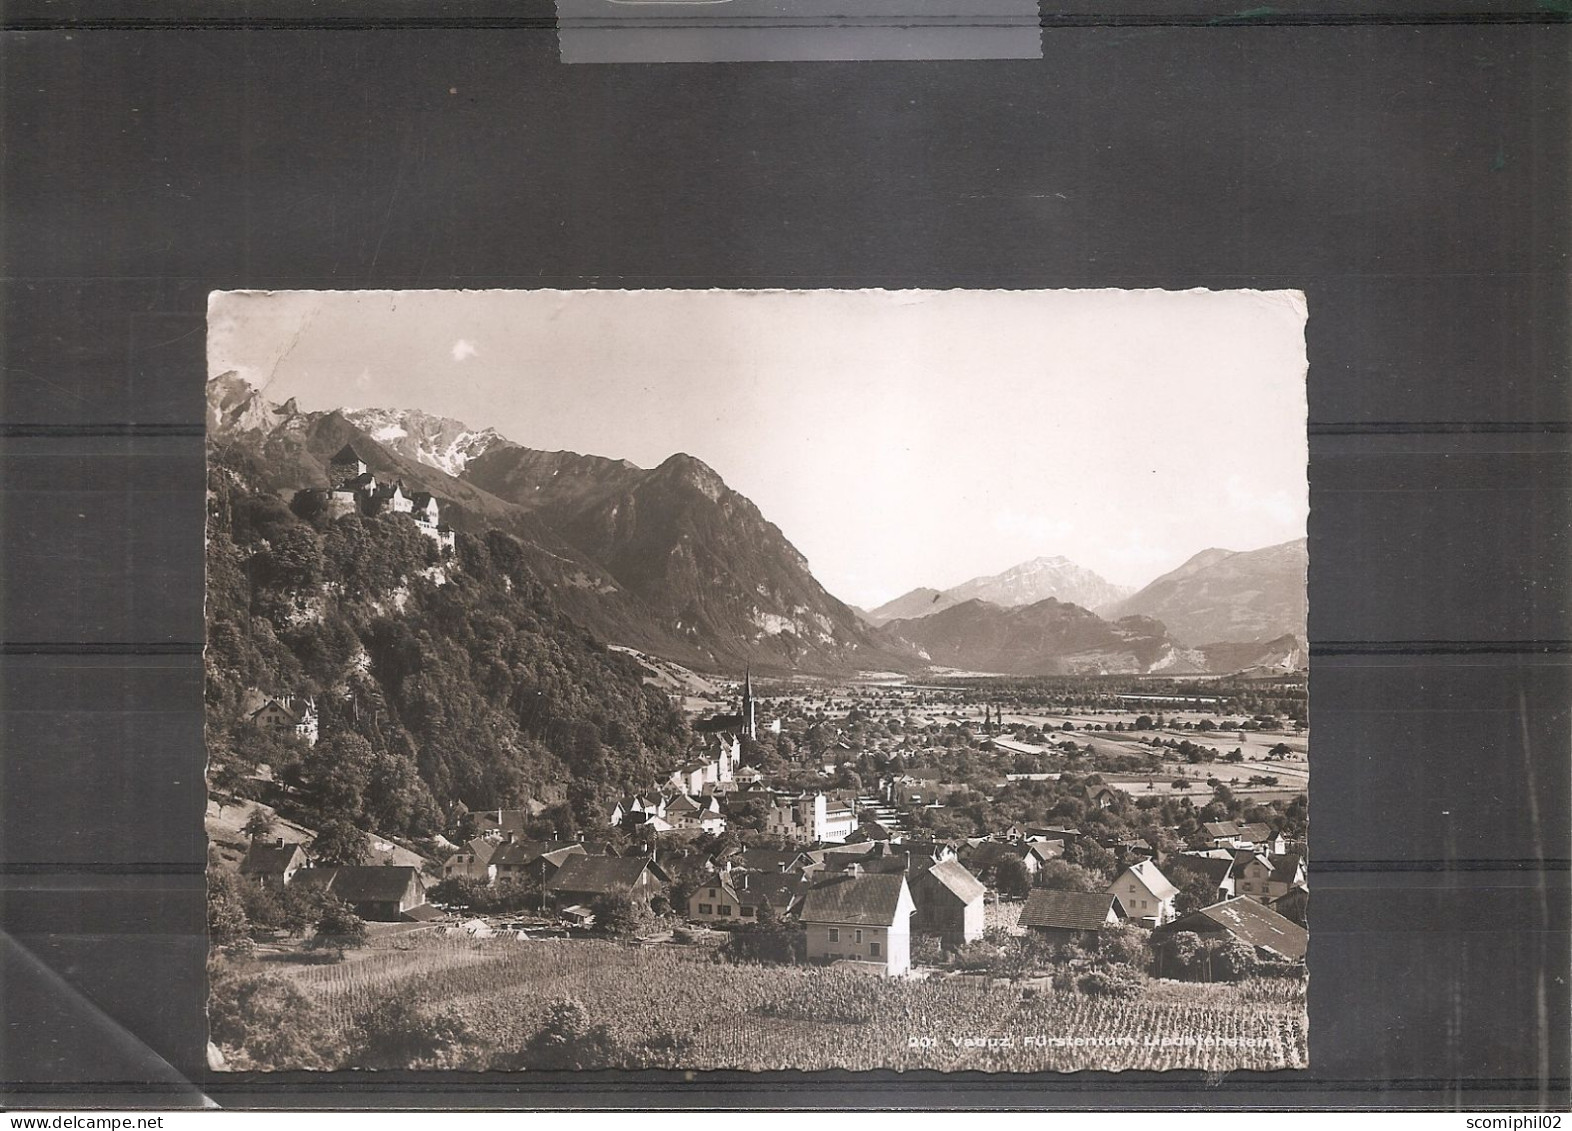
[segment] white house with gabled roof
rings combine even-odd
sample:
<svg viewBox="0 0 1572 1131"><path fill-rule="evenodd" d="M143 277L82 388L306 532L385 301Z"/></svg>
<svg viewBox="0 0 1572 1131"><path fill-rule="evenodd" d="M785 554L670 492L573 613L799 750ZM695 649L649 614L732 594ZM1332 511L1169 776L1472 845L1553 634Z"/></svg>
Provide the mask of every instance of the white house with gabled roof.
<svg viewBox="0 0 1572 1131"><path fill-rule="evenodd" d="M1179 891L1151 860L1145 860L1123 870L1107 891L1117 898L1129 920L1145 927L1158 927L1175 918L1174 900Z"/></svg>

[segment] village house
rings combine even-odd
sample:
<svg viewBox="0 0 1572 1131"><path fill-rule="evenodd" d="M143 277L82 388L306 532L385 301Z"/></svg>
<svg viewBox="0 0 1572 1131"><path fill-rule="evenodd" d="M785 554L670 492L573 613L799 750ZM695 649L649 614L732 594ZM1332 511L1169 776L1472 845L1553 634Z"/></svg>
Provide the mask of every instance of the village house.
<svg viewBox="0 0 1572 1131"><path fill-rule="evenodd" d="M851 960L877 965L885 975L905 975L910 969L910 922L915 906L904 875L862 875L848 871L818 882L804 894L798 915L806 930L808 959L815 961Z"/></svg>
<svg viewBox="0 0 1572 1131"><path fill-rule="evenodd" d="M1115 805L1121 793L1117 790L1105 784L1101 784L1088 791L1088 800L1099 809L1108 809Z"/></svg>
<svg viewBox="0 0 1572 1131"><path fill-rule="evenodd" d="M1108 889L1108 893L1117 897L1130 920L1144 927L1157 927L1167 922L1175 916L1174 897L1180 892L1151 861L1143 861L1125 869Z"/></svg>
<svg viewBox="0 0 1572 1131"><path fill-rule="evenodd" d="M1028 857L1023 857L1023 861L1027 864L1028 873L1034 877L1034 882L1041 879L1041 867L1053 860L1062 858L1065 846L1064 842L1059 840L1034 840L1026 842Z"/></svg>
<svg viewBox="0 0 1572 1131"><path fill-rule="evenodd" d="M1286 843L1282 835L1263 822L1241 824L1232 820L1220 822L1209 822L1202 825L1203 831L1212 849L1248 850L1272 854L1285 853Z"/></svg>
<svg viewBox="0 0 1572 1131"><path fill-rule="evenodd" d="M757 916L757 901L751 901L745 915L744 900L729 876L714 876L693 890L689 897L686 912L690 920L701 923L737 923Z"/></svg>
<svg viewBox="0 0 1572 1131"><path fill-rule="evenodd" d="M549 905L560 911L567 911L576 906L586 906L603 896L624 897L636 902L647 903L669 881L669 877L652 858L573 855L564 861L553 876L545 882L544 889Z"/></svg>
<svg viewBox="0 0 1572 1131"><path fill-rule="evenodd" d="M1007 860L1021 862L1029 879L1034 883L1044 861L1033 845L1026 842L988 839L983 839L969 846L968 850L962 852L960 858L970 871L979 876L989 878L996 876L1000 863Z"/></svg>
<svg viewBox="0 0 1572 1131"><path fill-rule="evenodd" d="M309 745L315 746L319 736L319 722L317 708L312 697L283 696L267 699L249 715L249 722L258 728L304 741Z"/></svg>
<svg viewBox="0 0 1572 1131"><path fill-rule="evenodd" d="M495 879L495 873L492 858L498 847L496 842L477 837L447 857L443 862L443 879L463 878L489 884Z"/></svg>
<svg viewBox="0 0 1572 1131"><path fill-rule="evenodd" d="M517 840L528 839L526 830L537 822L550 806L566 799L566 789L561 786L545 786L537 788L537 794L528 798L519 808L474 811L470 816L477 832L486 839L501 841L511 834Z"/></svg>
<svg viewBox="0 0 1572 1131"><path fill-rule="evenodd" d="M657 793L649 797L641 795L630 795L623 798L614 805L609 816L609 824L613 826L627 825L634 826L643 824L653 818L665 818L667 813L667 802L661 794Z"/></svg>
<svg viewBox="0 0 1572 1131"><path fill-rule="evenodd" d="M754 873L745 872L731 876L733 887L740 899L743 922L756 921L768 911L778 918L784 918L791 914L810 884L809 876L788 873Z"/></svg>
<svg viewBox="0 0 1572 1131"><path fill-rule="evenodd" d="M1308 935L1305 928L1268 908L1253 898L1238 896L1219 903L1190 912L1158 928L1154 933L1155 938L1183 931L1192 932L1203 937L1232 937L1254 948L1259 956L1297 962L1303 959L1307 951Z"/></svg>
<svg viewBox="0 0 1572 1131"><path fill-rule="evenodd" d="M1259 852L1241 851L1236 856L1230 871L1233 894L1252 897L1263 903L1268 903L1287 894L1291 889L1306 884L1305 870L1301 858L1296 855L1269 856Z"/></svg>
<svg viewBox="0 0 1572 1131"><path fill-rule="evenodd" d="M981 938L985 927L984 885L957 861L949 860L934 864L919 873L910 885L915 908L912 924L913 931L939 936L945 946L958 946Z"/></svg>
<svg viewBox="0 0 1572 1131"><path fill-rule="evenodd" d="M418 869L410 866L335 866L304 868L295 875L295 883L309 886L343 901L361 918L370 921L394 922L409 916L427 904L425 885Z"/></svg>
<svg viewBox="0 0 1572 1131"><path fill-rule="evenodd" d="M1210 847L1214 849L1232 849L1237 847L1236 842L1240 832L1239 822L1229 820L1225 821L1203 823L1202 830Z"/></svg>
<svg viewBox="0 0 1572 1131"><path fill-rule="evenodd" d="M812 862L808 854L796 849L780 850L748 846L737 855L737 865L749 871L760 872L801 872L805 866Z"/></svg>
<svg viewBox="0 0 1572 1131"><path fill-rule="evenodd" d="M522 842L509 839L497 846L491 861L494 876L497 883L539 884L544 887L569 857L585 855L587 850L579 843L543 842Z"/></svg>
<svg viewBox="0 0 1572 1131"><path fill-rule="evenodd" d="M1046 940L1058 943L1082 942L1109 927L1115 926L1124 919L1123 909L1117 897L1110 893L1086 893L1037 888L1030 895L1020 917L1019 924Z"/></svg>
<svg viewBox="0 0 1572 1131"><path fill-rule="evenodd" d="M1079 829L1066 826L1027 826L1024 831L1025 839L1031 842L1040 841L1057 841L1067 848L1078 844L1084 836Z"/></svg>
<svg viewBox="0 0 1572 1131"><path fill-rule="evenodd" d="M297 872L308 865L306 852L299 843L287 843L281 836L274 841L253 840L239 866L239 875L265 887L281 888L289 884Z"/></svg>

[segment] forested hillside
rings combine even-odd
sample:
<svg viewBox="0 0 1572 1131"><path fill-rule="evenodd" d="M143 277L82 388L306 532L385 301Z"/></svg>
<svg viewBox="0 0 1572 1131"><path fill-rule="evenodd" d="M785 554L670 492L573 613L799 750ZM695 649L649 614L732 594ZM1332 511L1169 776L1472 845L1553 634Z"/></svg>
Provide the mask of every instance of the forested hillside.
<svg viewBox="0 0 1572 1131"><path fill-rule="evenodd" d="M244 448L213 454L209 471L207 711L212 780L233 794L265 788L252 772L266 763L280 798L318 825L338 819L385 833L424 837L450 826L467 810L516 805L552 783L569 786L562 822L581 827L596 816L601 801L630 786L643 786L688 743L687 724L663 694L643 684L640 664L609 649L561 612L529 565L525 547L509 533L458 533L455 550L445 553L405 515L305 520L259 485L265 481ZM261 695L313 696L321 716L316 746L260 731L244 717Z"/></svg>

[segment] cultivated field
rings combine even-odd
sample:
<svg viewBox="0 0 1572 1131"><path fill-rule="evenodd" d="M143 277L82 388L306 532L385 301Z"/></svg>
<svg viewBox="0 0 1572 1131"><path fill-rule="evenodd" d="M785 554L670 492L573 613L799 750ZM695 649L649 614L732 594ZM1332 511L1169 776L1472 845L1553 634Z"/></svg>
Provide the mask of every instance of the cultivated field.
<svg viewBox="0 0 1572 1131"><path fill-rule="evenodd" d="M700 950L666 946L643 948L593 940L482 941L448 938L428 932L389 940L363 958L336 966L300 967L269 963L325 1008L331 1024L346 1034L364 1009L390 994L401 994L427 1008L456 1008L499 1057L518 1052L546 1023L552 1003L571 998L580 1003L592 1024L605 1026L612 1040L608 1066L695 1069L920 1069L1003 1071L1193 1068L1214 1071L1304 1067L1308 1038L1302 996L1283 992L1283 983L1235 986L1153 983L1140 999L1122 1000L1052 990L1043 979L1024 986L979 977L888 980L846 971L805 966L765 967L719 963Z"/></svg>

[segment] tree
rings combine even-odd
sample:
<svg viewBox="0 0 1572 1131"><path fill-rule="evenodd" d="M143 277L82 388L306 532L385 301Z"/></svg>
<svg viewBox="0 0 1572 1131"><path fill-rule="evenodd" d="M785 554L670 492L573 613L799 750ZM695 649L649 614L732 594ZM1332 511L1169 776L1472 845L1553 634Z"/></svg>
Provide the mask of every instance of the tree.
<svg viewBox="0 0 1572 1131"><path fill-rule="evenodd" d="M1024 898L1030 893L1032 882L1031 877L1023 860L1012 856L1006 856L999 860L995 869L995 885L1001 895L1019 898Z"/></svg>
<svg viewBox="0 0 1572 1131"><path fill-rule="evenodd" d="M1119 870L1117 861L1113 853L1089 839L1084 839L1066 851L1064 860L1079 865L1092 874L1100 878L1104 886L1111 881Z"/></svg>
<svg viewBox="0 0 1572 1131"><path fill-rule="evenodd" d="M366 833L345 820L334 820L326 823L321 827L311 845L311 855L318 864L356 866L365 864L370 856L370 840Z"/></svg>
<svg viewBox="0 0 1572 1131"><path fill-rule="evenodd" d="M793 963L806 960L806 931L783 925L766 904L762 909L757 923L744 926L732 931L722 949L724 954L733 961L747 961L765 963Z"/></svg>
<svg viewBox="0 0 1572 1131"><path fill-rule="evenodd" d="M444 879L428 889L427 896L430 903L466 910L477 909L477 905L484 902L489 894L485 885L475 878L466 876L453 876Z"/></svg>
<svg viewBox="0 0 1572 1131"><path fill-rule="evenodd" d="M251 778L243 768L231 761L216 767L211 774L212 789L221 814L226 803L235 804L250 794Z"/></svg>
<svg viewBox="0 0 1572 1131"><path fill-rule="evenodd" d="M309 945L312 950L333 951L340 960L346 950L364 945L367 935L366 924L349 906L336 899L330 899L325 906L316 926L316 933Z"/></svg>
<svg viewBox="0 0 1572 1131"><path fill-rule="evenodd" d="M1175 899L1175 910L1181 914L1203 907L1209 906L1217 900L1218 884L1206 873L1189 865L1185 857L1176 855L1168 859L1164 871L1170 882L1180 889Z"/></svg>
<svg viewBox="0 0 1572 1131"><path fill-rule="evenodd" d="M1178 931L1167 936L1156 948L1160 971L1165 977L1186 977L1196 969L1202 946L1200 937L1192 931Z"/></svg>
<svg viewBox="0 0 1572 1131"><path fill-rule="evenodd" d="M276 817L268 810L259 806L252 813L242 828L243 832L253 840L261 840L271 838L276 827Z"/></svg>
<svg viewBox="0 0 1572 1131"><path fill-rule="evenodd" d="M1255 949L1241 940L1230 937L1211 943L1211 969L1217 978L1228 981L1241 981L1256 974L1259 962Z"/></svg>
<svg viewBox="0 0 1572 1131"><path fill-rule="evenodd" d="M377 1001L359 1017L351 1033L349 1062L358 1068L383 1069L449 1069L482 1067L477 1061L478 1038L462 1014L452 1007L433 1009L421 1006L397 991Z"/></svg>
<svg viewBox="0 0 1572 1131"><path fill-rule="evenodd" d="M620 1059L620 1047L605 1024L591 1024L587 1010L576 998L555 1000L550 1006L547 1021L527 1042L517 1057L507 1067L545 1071L571 1071L616 1067Z"/></svg>
<svg viewBox="0 0 1572 1131"><path fill-rule="evenodd" d="M592 901L590 908L595 918L595 927L611 935L621 937L631 936L649 924L651 915L647 906L624 895L605 893L598 896Z"/></svg>
<svg viewBox="0 0 1572 1131"><path fill-rule="evenodd" d="M207 895L207 920L210 944L215 948L228 949L249 949L251 928L240 887L242 881L233 873L226 871L210 873Z"/></svg>
<svg viewBox="0 0 1572 1131"><path fill-rule="evenodd" d="M1038 873L1037 881L1039 886L1053 890L1086 893L1102 892L1106 887L1106 881L1085 868L1063 860L1053 860L1045 863Z"/></svg>
<svg viewBox="0 0 1572 1131"><path fill-rule="evenodd" d="M285 979L262 974L240 974L227 962L220 960L209 963L209 991L207 1010L210 1038L223 1052L230 1067L244 1070L327 1069L337 1067L343 1057L343 1045L333 1036L338 1030L322 1006L308 998L296 985Z"/></svg>

